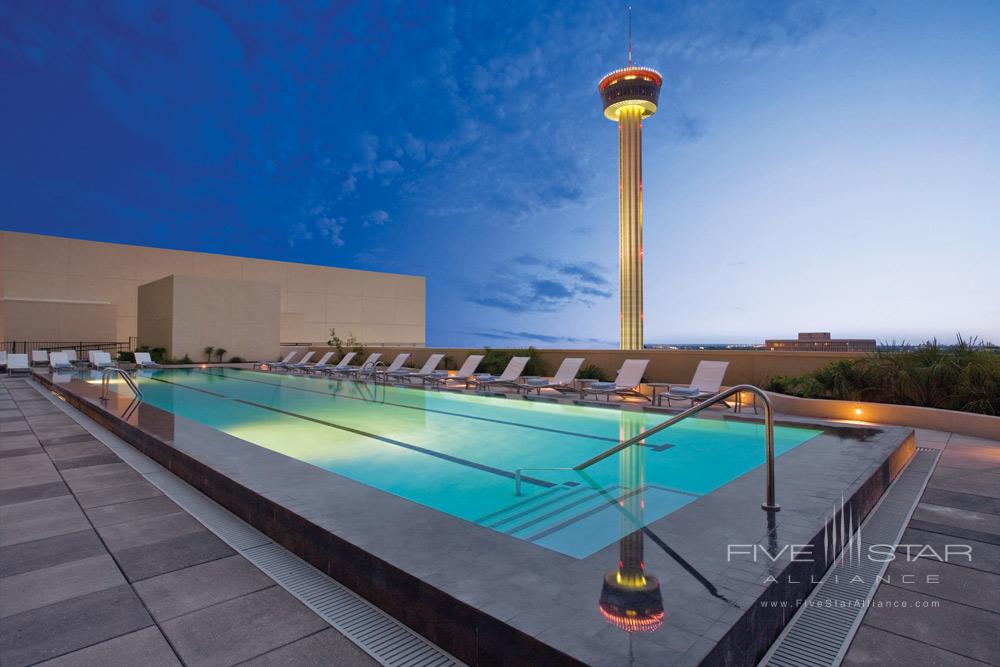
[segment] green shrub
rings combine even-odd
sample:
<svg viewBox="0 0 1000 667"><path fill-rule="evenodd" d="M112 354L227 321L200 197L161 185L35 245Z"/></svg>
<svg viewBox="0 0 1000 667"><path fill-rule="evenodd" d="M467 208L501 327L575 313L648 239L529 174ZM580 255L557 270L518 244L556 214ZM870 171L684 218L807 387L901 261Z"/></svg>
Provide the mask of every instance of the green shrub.
<svg viewBox="0 0 1000 667"><path fill-rule="evenodd" d="M165 363L169 360L166 359L166 348L160 347L152 348L146 345L137 347L135 351L140 352L149 352L151 360L157 363ZM131 360L134 361L134 354Z"/></svg>
<svg viewBox="0 0 1000 667"><path fill-rule="evenodd" d="M123 351L118 353L117 360L121 362L134 362L135 360L133 352L125 352Z"/></svg>
<svg viewBox="0 0 1000 667"><path fill-rule="evenodd" d="M244 363L244 359L242 357L238 356L232 356L228 361L228 363Z"/></svg>
<svg viewBox="0 0 1000 667"><path fill-rule="evenodd" d="M983 343L974 338L966 342L959 336L955 345L942 347L935 339L911 349L885 348L863 358L835 362L810 373L795 377L775 376L766 386L771 391L804 397L877 402L973 412L1000 416L1000 350L989 343Z"/></svg>
<svg viewBox="0 0 1000 667"><path fill-rule="evenodd" d="M514 356L525 356L530 357L522 374L530 376L547 376L546 366L539 356L538 351L532 347L525 349L493 349L487 348L483 350L484 357L478 367L477 372L482 373L489 373L493 375L500 375Z"/></svg>
<svg viewBox="0 0 1000 667"><path fill-rule="evenodd" d="M577 378L582 379L594 379L600 381L608 381L607 376L601 368L595 364L592 363L583 365L577 375Z"/></svg>

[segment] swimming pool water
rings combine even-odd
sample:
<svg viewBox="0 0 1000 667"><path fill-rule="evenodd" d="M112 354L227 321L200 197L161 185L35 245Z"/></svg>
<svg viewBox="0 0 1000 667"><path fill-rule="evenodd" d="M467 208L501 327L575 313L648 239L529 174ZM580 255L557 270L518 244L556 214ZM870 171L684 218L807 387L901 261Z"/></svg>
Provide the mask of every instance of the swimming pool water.
<svg viewBox="0 0 1000 667"><path fill-rule="evenodd" d="M585 472L526 470L521 498L514 495L513 473L516 468L571 467L663 421L663 415L536 401L529 401L239 370L215 368L141 371L138 380L147 403L241 439L423 505L580 559L718 488L764 462L763 424L733 420L690 418L647 439L644 447L631 447L588 468ZM821 433L820 429L775 427L775 455L780 455ZM121 383L111 383L115 391L129 392Z"/></svg>

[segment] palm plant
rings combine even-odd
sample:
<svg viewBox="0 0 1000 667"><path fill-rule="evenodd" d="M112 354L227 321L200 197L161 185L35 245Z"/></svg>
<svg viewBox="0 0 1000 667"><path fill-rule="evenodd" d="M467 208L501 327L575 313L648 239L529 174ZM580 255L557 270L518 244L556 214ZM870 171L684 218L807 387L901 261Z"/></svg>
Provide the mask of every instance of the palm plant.
<svg viewBox="0 0 1000 667"><path fill-rule="evenodd" d="M224 355L227 351L223 348L218 348L214 351L218 358L218 362L221 363Z"/></svg>
<svg viewBox="0 0 1000 667"><path fill-rule="evenodd" d="M206 357L206 361L211 362L213 354L216 349L212 346L206 346L203 351Z"/></svg>

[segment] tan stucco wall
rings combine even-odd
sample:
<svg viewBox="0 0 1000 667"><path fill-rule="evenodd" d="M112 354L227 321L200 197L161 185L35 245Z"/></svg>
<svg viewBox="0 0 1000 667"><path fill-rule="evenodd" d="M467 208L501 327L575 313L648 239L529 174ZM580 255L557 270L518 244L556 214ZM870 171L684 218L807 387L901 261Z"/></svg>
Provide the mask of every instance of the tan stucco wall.
<svg viewBox="0 0 1000 667"><path fill-rule="evenodd" d="M320 342L328 339L329 329L334 327L342 338L352 334L363 342L420 345L425 344L425 279L420 277L163 249L0 231L0 296L4 300L45 300L37 303L101 302L115 307L114 330L109 340L124 340L137 335L138 286L171 275L230 279L277 284L281 296L280 335L283 342ZM5 315L3 326L8 330L12 323ZM71 341L80 337L66 333ZM40 306L43 311L55 306Z"/></svg>
<svg viewBox="0 0 1000 667"><path fill-rule="evenodd" d="M114 304L86 303L66 303L29 300L0 300L0 340L23 341L41 341L64 342L68 341L91 342L114 341L116 334L117 308Z"/></svg>
<svg viewBox="0 0 1000 667"><path fill-rule="evenodd" d="M279 316L281 297L278 284L186 276L171 276L138 287L138 344L153 347L164 347L170 357L190 356L193 360L203 360L206 346L225 349L225 359L235 356L253 360L271 358L279 349Z"/></svg>

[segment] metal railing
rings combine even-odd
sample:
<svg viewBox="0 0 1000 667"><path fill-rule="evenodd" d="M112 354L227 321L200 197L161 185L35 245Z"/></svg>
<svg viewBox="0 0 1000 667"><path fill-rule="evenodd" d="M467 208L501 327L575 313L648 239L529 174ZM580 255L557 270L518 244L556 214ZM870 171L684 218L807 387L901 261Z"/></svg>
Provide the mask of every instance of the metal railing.
<svg viewBox="0 0 1000 667"><path fill-rule="evenodd" d="M34 341L30 340L10 341L0 341L0 351L5 351L10 354L28 354L34 350L43 350L47 352L58 351L69 349L75 350L79 356L84 357L86 352L94 350L108 352L115 356L121 352L133 352L135 345L135 339L131 338L126 342L104 341L95 342L91 341Z"/></svg>
<svg viewBox="0 0 1000 667"><path fill-rule="evenodd" d="M357 374L358 380L362 379L362 375L366 376L368 380L372 380L378 382L380 368L383 372L387 368L386 364L380 360L378 360L373 363L365 363Z"/></svg>
<svg viewBox="0 0 1000 667"><path fill-rule="evenodd" d="M773 410L769 399L764 391L754 385L738 385L715 395L655 426L573 467L519 468L515 470L515 495L520 496L523 471L570 471L579 472L601 461L630 446L641 444L643 440L700 412L717 403L742 392L748 392L759 398L763 404L765 428L766 501L760 506L766 511L775 512L781 508L775 503Z"/></svg>
<svg viewBox="0 0 1000 667"><path fill-rule="evenodd" d="M110 397L110 375L117 374L121 376L132 391L137 399L142 400L143 396L141 391L133 380L128 372L120 368L105 368L102 372L102 378L101 393L100 397L102 401L107 401Z"/></svg>

